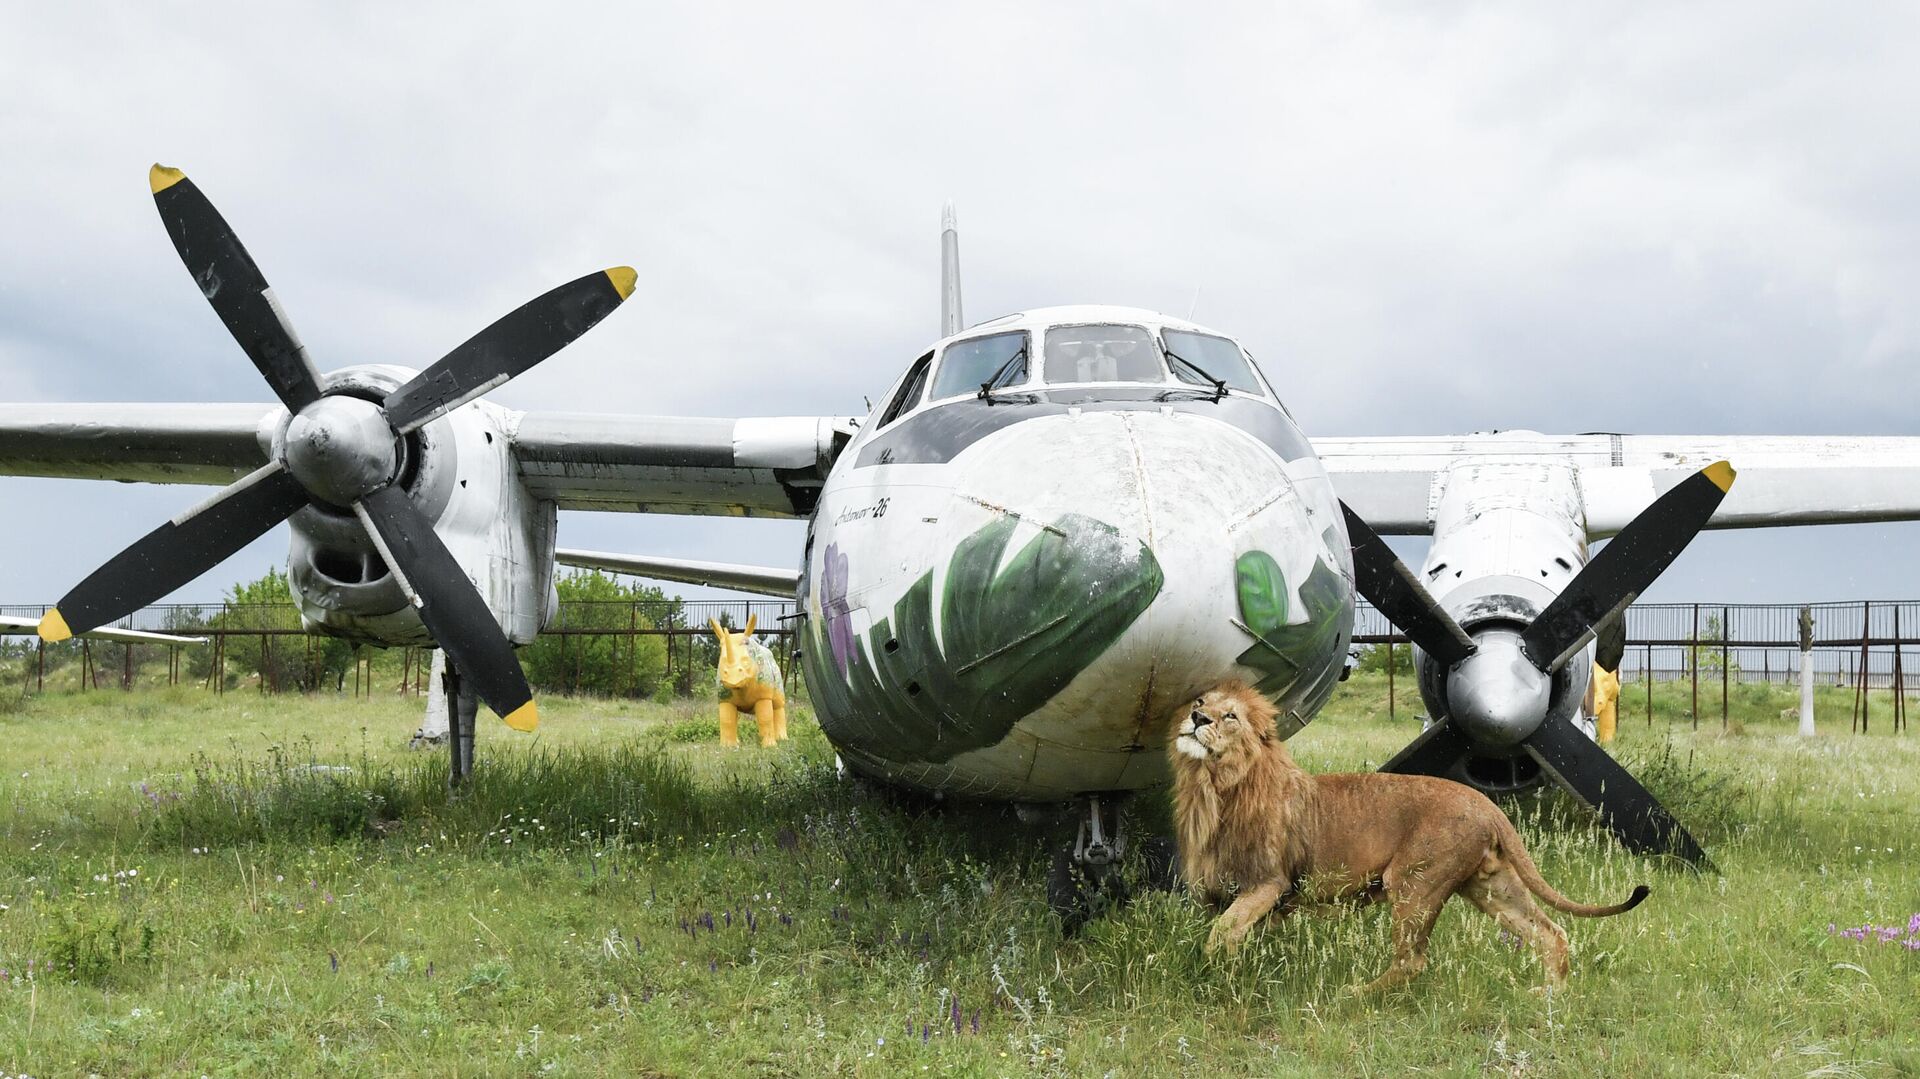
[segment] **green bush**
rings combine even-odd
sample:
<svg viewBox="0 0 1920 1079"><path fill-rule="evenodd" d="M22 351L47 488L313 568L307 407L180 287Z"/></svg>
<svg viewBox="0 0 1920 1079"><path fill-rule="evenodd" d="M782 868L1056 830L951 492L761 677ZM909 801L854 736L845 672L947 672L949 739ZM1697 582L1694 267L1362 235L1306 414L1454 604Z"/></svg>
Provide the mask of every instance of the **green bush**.
<svg viewBox="0 0 1920 1079"><path fill-rule="evenodd" d="M1387 670L1388 646L1376 645L1365 646L1362 652L1356 669L1361 672L1384 674ZM1413 671L1412 646L1405 643L1391 646L1391 654L1396 674L1411 676Z"/></svg>
<svg viewBox="0 0 1920 1079"><path fill-rule="evenodd" d="M110 981L125 970L151 962L157 929L131 909L74 901L54 906L44 914L45 924L37 944L52 969L75 980L95 985Z"/></svg>
<svg viewBox="0 0 1920 1079"><path fill-rule="evenodd" d="M657 636L628 636L628 630L657 628L641 610L657 610L670 601L659 587L623 583L596 570L558 576L555 583L564 613L549 630L605 629L606 635L546 632L520 651L521 664L536 691L650 697L666 682L667 639ZM678 621L679 602L668 605L667 623Z"/></svg>

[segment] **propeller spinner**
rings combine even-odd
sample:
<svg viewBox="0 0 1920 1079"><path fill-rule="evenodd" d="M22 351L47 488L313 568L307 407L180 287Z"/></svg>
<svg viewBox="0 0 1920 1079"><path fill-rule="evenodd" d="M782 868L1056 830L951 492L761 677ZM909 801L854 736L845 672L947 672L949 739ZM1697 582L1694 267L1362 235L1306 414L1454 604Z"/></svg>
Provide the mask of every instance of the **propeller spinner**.
<svg viewBox="0 0 1920 1079"><path fill-rule="evenodd" d="M1625 846L1639 853L1670 852L1698 865L1707 859L1698 844L1658 801L1607 753L1549 707L1553 675L1600 633L1617 624L1620 615L1673 561L1712 516L1734 481L1735 471L1723 460L1685 479L1636 517L1523 629L1494 624L1469 634L1434 598L1365 521L1343 505L1354 551L1357 589L1410 637L1414 644L1445 669L1445 715L1385 766L1382 771L1443 775L1478 747L1521 748L1560 784L1593 807ZM1617 668L1618 652L1609 648L1611 662Z"/></svg>
<svg viewBox="0 0 1920 1079"><path fill-rule="evenodd" d="M141 538L77 585L40 622L41 637L54 642L116 620L188 583L309 503L352 509L433 638L480 699L517 730L534 730L539 714L512 647L478 591L405 490L396 483L404 458L404 436L531 368L583 334L631 296L637 275L626 266L589 274L540 296L493 323L377 403L325 392L309 357L256 263L212 204L180 170L154 165L149 177L157 208L181 259L227 329L292 415L277 459Z"/></svg>

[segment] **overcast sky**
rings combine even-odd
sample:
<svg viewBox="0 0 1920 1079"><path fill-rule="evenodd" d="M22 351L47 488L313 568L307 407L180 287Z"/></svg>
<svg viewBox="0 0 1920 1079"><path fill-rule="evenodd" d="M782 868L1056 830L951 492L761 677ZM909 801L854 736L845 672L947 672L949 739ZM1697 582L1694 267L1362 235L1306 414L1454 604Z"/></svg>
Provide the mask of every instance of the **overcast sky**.
<svg viewBox="0 0 1920 1079"><path fill-rule="evenodd" d="M270 400L270 394L190 282L154 213L145 174L155 160L186 169L245 239L322 369L371 360L424 366L498 316L560 282L609 264L635 265L639 291L617 316L491 398L514 407L709 415L858 414L937 333L939 206L958 202L970 320L1057 302L1110 302L1188 314L1245 342L1312 435L1429 434L1492 428L1659 433L1920 434L1920 63L1920 9L1894 4L1776 5L1748 2L1621 10L1622 4L1488 5L913 5L615 6L550 15L527 5L322 4L296 17L249 5L12 6L0 44L0 400ZM1702 536L1647 599L1766 601L1920 595L1920 524ZM205 493L198 489L0 478L0 603L51 602L99 562ZM797 561L798 524L568 513L564 544L786 565ZM176 597L198 601L285 558L282 528Z"/></svg>

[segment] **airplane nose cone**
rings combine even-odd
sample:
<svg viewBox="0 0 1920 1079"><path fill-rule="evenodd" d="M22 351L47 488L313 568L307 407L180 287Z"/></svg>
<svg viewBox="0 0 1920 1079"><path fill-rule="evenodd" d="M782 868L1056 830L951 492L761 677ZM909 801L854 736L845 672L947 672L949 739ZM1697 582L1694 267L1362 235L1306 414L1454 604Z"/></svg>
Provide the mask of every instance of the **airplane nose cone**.
<svg viewBox="0 0 1920 1079"><path fill-rule="evenodd" d="M1477 650L1448 675L1447 694L1451 715L1477 743L1504 747L1518 744L1538 727L1548 712L1552 678L1538 670L1524 655L1517 631L1490 628L1476 635Z"/></svg>
<svg viewBox="0 0 1920 1079"><path fill-rule="evenodd" d="M392 478L397 468L396 438L379 406L351 396L338 395L321 398L291 418L285 433L285 466L310 493L334 505L347 506Z"/></svg>
<svg viewBox="0 0 1920 1079"><path fill-rule="evenodd" d="M1297 462L1305 482L1267 445L1219 419L1189 411L1089 410L1022 421L971 450L941 525L963 534L1013 521L1013 535L1001 560L1004 574L1026 565L1020 552L1028 543L1059 552L1063 562L1021 593L1030 609L1017 613L1040 624L1087 624L1035 661L1063 664L1079 672L1021 728L1040 742L1029 782L1042 782L1057 759L1062 780L1086 789L1142 785L1163 767L1168 725L1197 694L1237 675L1259 683L1263 691L1298 704L1321 690L1316 678L1329 668L1325 654L1344 646L1340 617L1350 603L1345 542L1331 488L1310 458ZM1077 591L1050 591L1047 581L1071 572ZM1085 755L1117 754L1097 768Z"/></svg>

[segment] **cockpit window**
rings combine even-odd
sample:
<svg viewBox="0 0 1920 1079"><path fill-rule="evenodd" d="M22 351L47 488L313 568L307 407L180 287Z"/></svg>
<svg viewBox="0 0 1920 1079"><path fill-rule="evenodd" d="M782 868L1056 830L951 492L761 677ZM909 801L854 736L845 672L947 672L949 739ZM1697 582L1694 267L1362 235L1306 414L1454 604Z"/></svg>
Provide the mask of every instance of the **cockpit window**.
<svg viewBox="0 0 1920 1079"><path fill-rule="evenodd" d="M1102 324L1053 327L1046 332L1044 378L1050 384L1101 382L1162 382L1165 376L1154 340L1146 330L1136 326Z"/></svg>
<svg viewBox="0 0 1920 1079"><path fill-rule="evenodd" d="M1233 390L1262 395L1259 382L1247 359L1236 344L1228 339L1212 335L1167 329L1162 333L1168 355L1168 364L1175 376L1183 382L1205 386L1213 385L1207 376L1220 380Z"/></svg>
<svg viewBox="0 0 1920 1079"><path fill-rule="evenodd" d="M1030 363L1028 336L1025 332L1011 332L953 342L945 348L930 396L934 400L978 391L983 384L992 382L996 388L1017 385L1027 380Z"/></svg>
<svg viewBox="0 0 1920 1079"><path fill-rule="evenodd" d="M876 429L885 426L916 406L925 387L929 368L933 354L929 352L916 360L900 387L881 413Z"/></svg>

